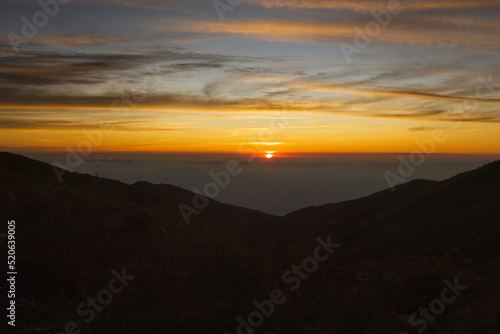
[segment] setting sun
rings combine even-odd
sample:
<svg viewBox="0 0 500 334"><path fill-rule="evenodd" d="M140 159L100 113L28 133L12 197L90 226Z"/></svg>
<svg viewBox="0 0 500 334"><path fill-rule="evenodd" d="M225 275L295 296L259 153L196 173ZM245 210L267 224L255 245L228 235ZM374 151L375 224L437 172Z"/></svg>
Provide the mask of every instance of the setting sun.
<svg viewBox="0 0 500 334"><path fill-rule="evenodd" d="M264 156L268 159L269 159L273 158L274 154L272 153L276 153L274 151L272 152L266 152L268 153Z"/></svg>

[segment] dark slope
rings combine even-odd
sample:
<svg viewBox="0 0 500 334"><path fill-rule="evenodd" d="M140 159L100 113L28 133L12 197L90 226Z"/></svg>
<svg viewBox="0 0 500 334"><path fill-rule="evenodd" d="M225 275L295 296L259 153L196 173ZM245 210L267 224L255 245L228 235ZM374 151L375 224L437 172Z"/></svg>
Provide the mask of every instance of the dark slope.
<svg viewBox="0 0 500 334"><path fill-rule="evenodd" d="M334 231L342 241L355 241L367 249L376 245L377 249L386 251L395 250L408 253L415 252L431 253L438 250L442 251L459 244L480 257L489 251L497 257L500 232L500 160L472 171L461 174L441 182L417 180L396 187L395 191L385 190L360 199L339 203L307 208L293 212L284 217L285 224L297 231L307 229L316 233L323 231Z"/></svg>
<svg viewBox="0 0 500 334"><path fill-rule="evenodd" d="M402 185L395 187L395 191L387 190L381 191L360 199L314 207L310 207L295 211L285 216L287 222L299 221L306 217L323 220L331 217L331 213L341 209L344 214L360 215L366 210L370 211L384 209L381 211L396 211L411 203L426 206L435 199L439 198L442 203L446 205L444 209L448 208L447 206L461 203L464 209L471 206L485 205L489 208L499 196L500 182L500 161L496 161L472 171L466 172L441 182L425 180L414 180ZM362 208L362 212L349 213L348 209L353 207ZM422 200L427 197L427 201Z"/></svg>
<svg viewBox="0 0 500 334"><path fill-rule="evenodd" d="M500 298L499 235L500 163L496 162L442 182L418 180L356 200L302 209L281 218L212 201L187 227L178 210L179 203L191 204L194 194L178 187L140 182L133 185L86 175L66 173L61 184L57 179L52 166L14 154L0 152L0 210L3 220L16 219L18 282L18 322L24 326L43 327L60 332L68 321L75 320L87 333L236 333L236 318L256 310L251 301L268 299L270 291L278 287L287 292L287 303L276 307L276 311L255 333L270 331L289 334L364 333L397 333L403 330L414 332L405 317L440 295L444 279L458 278L469 286L466 292L434 322L429 325L428 333L493 333L500 330ZM92 322L86 325L74 310L78 305L104 288L111 277L110 269L124 268L137 278ZM311 254L317 245L316 238L328 236L342 245L330 260L325 262L293 293L281 280L282 274Z"/></svg>
<svg viewBox="0 0 500 334"><path fill-rule="evenodd" d="M124 268L138 278L127 290L127 295L114 301L110 312L104 313L89 325L82 324L84 331L92 333L164 332L164 328L180 332L190 332L194 330L221 331L225 322L232 322L231 300L248 299L255 293L262 271L262 246L269 244L280 225L280 219L257 211L223 204L213 200L200 214L191 216L191 223L186 225L178 209L180 203L191 204L194 194L178 187L166 185L155 185L144 182L128 185L117 181L76 173L64 173L63 182L58 181L52 166L16 154L0 153L0 208L1 220L16 220L16 259L20 274L18 278L18 322L22 326L62 328L68 320L83 320L75 312L76 307L89 296L100 291L112 277L110 271ZM198 325L193 325L192 320L198 317ZM5 225L0 233L7 233Z"/></svg>
<svg viewBox="0 0 500 334"><path fill-rule="evenodd" d="M350 319L336 329L350 333L397 333L403 330L412 333L424 327L409 325L408 316L422 307L428 307L433 298L438 298L443 288L443 279L456 280L469 287L458 302L447 308L446 314L427 324L427 333L500 333L500 160L472 171L461 174L441 182L416 180L400 186L393 192L386 190L361 199L299 210L284 217L285 224L291 228L279 237L285 242L303 244L319 235L331 234L334 241L343 244L336 255L334 267L326 269L322 277L329 282L322 287L319 293L314 289L309 292L319 299L323 295L329 296L333 302L324 302L330 314L338 312L339 318ZM403 320L399 325L390 326L391 318L386 316L391 313Z"/></svg>
<svg viewBox="0 0 500 334"><path fill-rule="evenodd" d="M358 199L342 202L311 207L306 208L289 213L284 217L287 224L301 224L307 220L312 224L319 222L323 222L328 221L332 223L349 219L359 219L371 217L374 211L376 211L382 214L387 211L405 204L419 193L437 183L436 181L422 180L415 180L397 187L395 192L388 190L380 191L369 196Z"/></svg>
<svg viewBox="0 0 500 334"><path fill-rule="evenodd" d="M0 152L0 203L8 203L13 197L27 201L15 204L25 206L17 208L29 215L35 215L38 206L51 205L50 201L65 198L75 203L85 203L90 206L92 201L100 202L105 201L107 205L113 204L105 210L109 213L127 206L140 208L142 210L161 210L165 219L161 219L164 226L183 228L187 226L179 210L179 204L183 203L193 207L192 201L195 194L182 188L170 185L156 185L145 182L139 182L132 185L128 185L118 181L81 174L67 172L63 174L63 183L59 182L53 167L45 163L7 152ZM213 220L235 225L236 230L262 236L260 233L265 233L275 231L279 225L277 217L259 212L255 210L224 204L211 199L210 204L197 215L190 215L190 222L195 224L202 221ZM52 198L47 198L46 194L36 192L42 191L44 187L49 187Z"/></svg>

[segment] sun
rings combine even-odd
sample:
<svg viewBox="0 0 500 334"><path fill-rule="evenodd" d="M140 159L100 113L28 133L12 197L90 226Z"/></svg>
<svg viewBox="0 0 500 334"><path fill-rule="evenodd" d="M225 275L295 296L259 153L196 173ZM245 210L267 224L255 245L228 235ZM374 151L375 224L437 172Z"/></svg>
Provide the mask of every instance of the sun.
<svg viewBox="0 0 500 334"><path fill-rule="evenodd" d="M274 157L274 155L275 151L269 151L265 152L268 153L264 156L268 159L270 159Z"/></svg>

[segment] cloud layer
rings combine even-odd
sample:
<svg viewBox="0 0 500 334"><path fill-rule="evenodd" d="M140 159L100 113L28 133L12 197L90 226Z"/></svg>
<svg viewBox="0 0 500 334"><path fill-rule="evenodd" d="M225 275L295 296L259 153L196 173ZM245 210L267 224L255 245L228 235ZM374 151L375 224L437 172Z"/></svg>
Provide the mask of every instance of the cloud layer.
<svg viewBox="0 0 500 334"><path fill-rule="evenodd" d="M0 128L20 137L23 130L53 130L70 132L89 127L98 119L108 119L122 131L205 132L220 147L239 140L245 126L245 114L253 119L283 110L311 120L288 139L299 142L319 133L329 137L333 118L346 129L370 122L390 122L392 127L416 135L436 127L449 127L458 121L477 125L476 133L485 130L484 141L491 140L489 132L480 126L500 123L499 22L500 2L491 0L471 1L467 0L401 1L390 16L390 1L262 0L246 0L224 12L222 22L211 1L190 0L184 1L74 0L60 8L58 13L16 52L12 48L8 33L22 35L23 17L30 19L42 8L30 1L7 1L0 4L0 25L5 33L0 36ZM117 118L117 111L128 111L127 120ZM346 45L352 49L346 58ZM318 133L316 123L324 125ZM213 123L205 128L207 118Z"/></svg>

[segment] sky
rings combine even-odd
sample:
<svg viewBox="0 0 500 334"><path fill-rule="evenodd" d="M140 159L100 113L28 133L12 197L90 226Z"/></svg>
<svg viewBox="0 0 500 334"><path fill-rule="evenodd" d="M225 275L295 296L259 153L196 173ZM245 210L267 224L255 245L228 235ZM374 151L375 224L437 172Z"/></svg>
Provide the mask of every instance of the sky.
<svg viewBox="0 0 500 334"><path fill-rule="evenodd" d="M127 0L48 0L38 1L17 0L0 2L0 150L19 153L64 152L75 150L90 152L156 152L244 154L249 151L281 157L318 153L396 153L418 151L420 142L435 141L435 152L451 154L499 154L500 40L500 2L496 0L369 1L307 0L185 0L181 1L161 0L131 1Z"/></svg>

